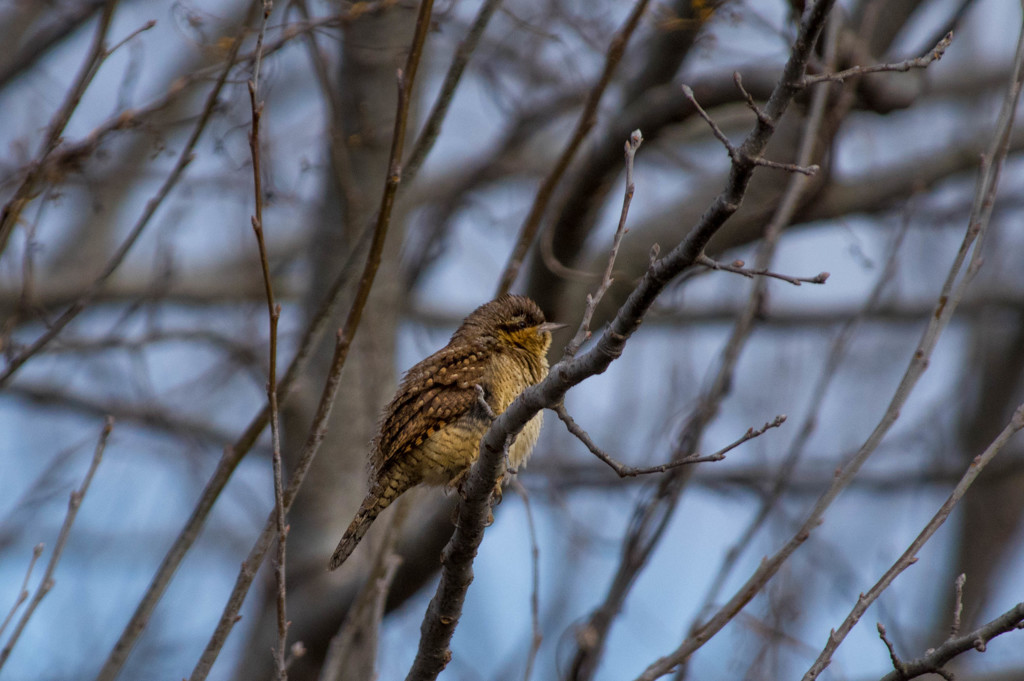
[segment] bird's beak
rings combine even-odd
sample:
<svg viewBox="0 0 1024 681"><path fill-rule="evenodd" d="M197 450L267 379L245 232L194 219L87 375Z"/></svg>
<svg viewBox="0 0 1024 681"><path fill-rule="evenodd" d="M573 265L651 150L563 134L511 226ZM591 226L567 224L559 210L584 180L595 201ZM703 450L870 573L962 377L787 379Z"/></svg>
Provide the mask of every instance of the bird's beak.
<svg viewBox="0 0 1024 681"><path fill-rule="evenodd" d="M567 326L566 324L550 322L545 322L537 327L537 332L539 333L550 332Z"/></svg>

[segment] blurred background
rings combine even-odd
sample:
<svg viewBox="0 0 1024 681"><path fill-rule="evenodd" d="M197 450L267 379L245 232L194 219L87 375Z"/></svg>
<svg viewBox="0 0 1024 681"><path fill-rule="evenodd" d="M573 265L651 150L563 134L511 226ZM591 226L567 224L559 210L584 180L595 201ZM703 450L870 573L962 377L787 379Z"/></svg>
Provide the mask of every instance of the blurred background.
<svg viewBox="0 0 1024 681"><path fill-rule="evenodd" d="M925 56L950 29L955 39L940 62L902 73L881 73L829 84L824 114L809 126L813 87L797 97L767 149L768 159L795 163L804 137L819 168L778 240L771 270L805 278L829 271L826 285L796 285L695 269L670 286L618 362L570 392L566 407L601 447L629 465L654 465L689 452L710 453L783 413L789 420L716 462L623 480L584 448L551 413L522 483L529 499L539 557L533 565L526 504L508 490L484 539L445 679L523 679L535 639L530 595L536 593L539 647L531 678L632 679L731 596L763 559L787 541L832 477L878 423L914 351L966 229L980 161L991 140L1022 25L1021 6L1006 0L854 0L837 3L811 72ZM57 540L70 492L82 483L107 414L117 421L45 596L0 672L13 681L96 677L221 458L266 403L268 322L252 216L249 94L260 15L251 1L6 0L0 3L0 203L0 617L14 604L37 543L46 547L27 584L34 591ZM534 196L567 142L632 4L599 0L446 0L436 4L412 101L406 151L414 149L459 47L478 39L422 170L403 178L376 282L346 366L327 439L288 517L288 637L308 650L290 669L293 678L313 680L382 543L379 526L341 571L326 573L327 559L363 496L367 444L402 371L443 345L464 315L493 295ZM893 563L1024 399L1024 164L1024 135L1014 132L984 250L984 262L894 428L810 538L734 621L694 655L676 679L799 679L858 598ZM597 108L594 127L558 184L513 290L536 298L549 318L576 327L606 261L623 198L623 143L635 128L646 138L635 160L635 193L613 285L594 318L599 331L646 267L654 243L665 253L683 238L727 181L729 156L681 92L683 82L736 144L755 122L732 73L758 103L766 100L787 58L804 2L664 0L648 6ZM283 373L331 284L342 275L341 304L281 411L286 478L306 438L327 370L334 334L351 300L386 173L396 102L396 70L405 64L418 7L411 1L277 0L267 23L260 74L263 219L276 297L282 305L278 373ZM916 658L950 634L956 575L965 572L964 633L1020 602L1024 593L1024 439L1011 440L909 570L870 608L821 679L878 679L893 667L873 624L883 621L901 657ZM269 434L265 431L235 470L116 678L144 680L186 677L206 645L243 561L273 505ZM434 585L454 501L439 490L421 490L408 503L397 549L401 558L376 643L363 648L383 679L405 678ZM276 630L273 573L264 565L211 679L271 679ZM740 210L714 238L708 252L724 262L753 261L792 174L760 167ZM981 681L1024 679L1024 634L1015 631L959 658L952 668ZM756 315L732 368L722 355L754 291ZM647 555L633 568L623 546L639 531L649 540ZM608 615L595 650L591 613ZM554 363L571 335L567 331L551 347ZM89 57L100 35L111 54ZM726 388L712 390L725 366Z"/></svg>

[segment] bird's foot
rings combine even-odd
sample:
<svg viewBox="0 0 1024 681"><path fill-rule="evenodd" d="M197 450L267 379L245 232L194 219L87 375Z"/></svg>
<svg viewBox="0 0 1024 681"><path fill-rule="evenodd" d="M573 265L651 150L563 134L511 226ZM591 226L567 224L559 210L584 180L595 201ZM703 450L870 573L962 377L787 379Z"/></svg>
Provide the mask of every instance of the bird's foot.
<svg viewBox="0 0 1024 681"><path fill-rule="evenodd" d="M497 417L487 400L486 392L483 386L479 384L475 384L474 387L477 397L477 403L492 423Z"/></svg>

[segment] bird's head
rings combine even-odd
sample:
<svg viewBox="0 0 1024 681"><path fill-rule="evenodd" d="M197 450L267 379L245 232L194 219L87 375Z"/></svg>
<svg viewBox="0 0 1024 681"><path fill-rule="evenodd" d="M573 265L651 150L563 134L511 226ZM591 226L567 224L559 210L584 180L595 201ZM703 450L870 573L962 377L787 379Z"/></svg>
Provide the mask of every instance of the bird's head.
<svg viewBox="0 0 1024 681"><path fill-rule="evenodd" d="M565 325L546 322L542 311L534 301L524 296L506 294L479 307L466 318L453 338L460 336L468 337L475 336L497 341L499 345L511 348L519 348L537 356L544 356L551 344L551 331Z"/></svg>

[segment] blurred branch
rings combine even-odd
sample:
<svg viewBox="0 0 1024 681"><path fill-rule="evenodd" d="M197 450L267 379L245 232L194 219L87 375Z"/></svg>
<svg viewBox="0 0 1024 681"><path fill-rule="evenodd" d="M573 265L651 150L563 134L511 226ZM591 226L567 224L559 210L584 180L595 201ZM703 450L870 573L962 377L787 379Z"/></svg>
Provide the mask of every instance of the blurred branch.
<svg viewBox="0 0 1024 681"><path fill-rule="evenodd" d="M255 213L250 220L255 233L264 283L269 322L268 377L266 392L268 401L272 446L272 470L277 549L274 571L277 590L276 595L278 640L274 653L277 681L287 681L286 655L288 626L286 604L286 560L287 530L283 496L283 478L278 404L277 367L278 324L282 308L276 303L263 229L263 197L260 145L260 125L264 103L259 97L259 78L262 61L262 48L268 20L273 8L272 0L263 0L262 19L257 37L256 54L252 78L248 81L251 115L251 129L249 140L252 163Z"/></svg>
<svg viewBox="0 0 1024 681"><path fill-rule="evenodd" d="M64 100L51 119L36 157L13 195L0 210L0 255L6 248L10 236L24 209L40 192L38 184L42 179L45 162L60 142L62 133L81 100L82 96L110 52L106 49L106 38L118 0L107 0L98 22L92 44L80 69L65 96Z"/></svg>
<svg viewBox="0 0 1024 681"><path fill-rule="evenodd" d="M291 474L288 487L283 496L285 514L289 510L324 439L344 365L378 269L389 224L396 190L401 179L401 160L412 90L430 23L433 6L432 0L421 0L414 35L405 66L398 74L399 94L387 174L370 246L360 281L343 327L339 332L327 378L306 443ZM189 681L201 681L206 678L237 620L237 616L275 532L276 513L272 512L242 567L218 623L192 673Z"/></svg>
<svg viewBox="0 0 1024 681"><path fill-rule="evenodd" d="M513 477L510 485L522 500L527 523L527 530L530 546L531 570L531 586L530 605L531 627L530 647L523 675L523 681L530 681L535 661L543 640L539 614L540 610L539 600L540 582L540 553L534 516L528 492L517 477Z"/></svg>
<svg viewBox="0 0 1024 681"><path fill-rule="evenodd" d="M378 677L376 666L376 654L365 654L367 649L376 653L379 645L379 631L385 612L386 598L403 558L396 553L400 531L408 514L410 503L408 497L404 497L395 504L397 510L387 518L384 535L376 552L368 576L347 610L345 618L336 635L332 638L319 675L319 681L344 681L348 679L373 679Z"/></svg>
<svg viewBox="0 0 1024 681"><path fill-rule="evenodd" d="M466 36L459 44L431 110L424 125L414 144L403 170L407 184L411 183L436 141L464 69L476 48L493 14L500 6L503 0L484 0Z"/></svg>
<svg viewBox="0 0 1024 681"><path fill-rule="evenodd" d="M113 681L120 672L127 658L145 627L178 565L196 538L217 496L225 484L240 457L236 459L233 448L228 447L183 530L176 539L99 672L96 681ZM220 92L235 61L247 27L232 41L228 57L215 84L209 93L201 114L174 168L156 196L147 203L147 208L105 271L85 295L62 316L65 325L88 303L127 253L163 199L177 181L192 158L192 150L210 118ZM37 351L63 327L56 325L21 355ZM249 438L246 446L240 448L244 454L262 431L262 424L257 429L252 423L242 439ZM261 0L252 0L244 26L249 26ZM0 374L0 386L4 378Z"/></svg>
<svg viewBox="0 0 1024 681"><path fill-rule="evenodd" d="M186 167L192 161L194 148L211 117L219 95L225 83L241 42L240 38L233 43L226 65L209 93L201 113L172 170L158 191L146 204L145 209L99 275L87 288L85 292L55 320L50 324L48 329L26 348L9 359L6 367L0 374L0 389L4 386L21 366L50 342L84 309L89 305L107 281L120 266L157 210L181 177ZM0 224L0 251L3 247L3 224Z"/></svg>
<svg viewBox="0 0 1024 681"><path fill-rule="evenodd" d="M79 509L100 462L114 423L113 419L108 417L102 430L94 452L90 466L80 487L71 493L64 522L61 528L51 556L39 585L35 593L11 634L7 643L0 652L0 668L1 670L29 620L42 600L53 587L55 583L53 576L66 544Z"/></svg>
<svg viewBox="0 0 1024 681"><path fill-rule="evenodd" d="M843 82L847 79L867 74L883 72L904 72L914 69L921 69L942 58L946 50L952 42L953 35L950 31L933 47L930 53L921 57L908 59L898 63L876 64L868 66L855 66L839 72L832 73L828 72L803 76L803 85L807 86L824 82Z"/></svg>
<svg viewBox="0 0 1024 681"><path fill-rule="evenodd" d="M52 11L45 14L51 19L49 23L39 28L22 41L21 50L7 61L0 70L0 88L5 87L9 82L34 65L44 56L50 53L54 46L61 42L87 21L102 7L109 4L109 0L84 0L57 17L51 18Z"/></svg>
<svg viewBox="0 0 1024 681"><path fill-rule="evenodd" d="M19 383L5 389L5 393L13 397L20 397L40 405L50 406L91 417L102 417L108 414L121 422L136 423L143 427L164 432L181 439L195 440L208 445L218 445L227 439L225 432L204 421L191 419L167 407L156 406L150 407L126 401L102 400L70 393L66 386L50 386Z"/></svg>
<svg viewBox="0 0 1024 681"><path fill-rule="evenodd" d="M861 306L854 307L840 304L821 309L775 302L757 321L762 326L800 331L808 327L817 328L843 324L854 318L860 318L863 322L916 324L934 312L934 301L916 300L895 301L879 304L865 312ZM730 301L715 306L685 307L678 309L656 306L644 320L645 327L673 329L721 324L733 324L742 311L738 304ZM1017 310L1024 306L1024 294L1001 288L997 290L983 291L965 297L957 317L969 319L989 312L1001 310ZM409 314L413 320L427 328L435 331L454 328L463 317L424 307L411 310Z"/></svg>
<svg viewBox="0 0 1024 681"><path fill-rule="evenodd" d="M678 474L660 479L657 489L636 506L634 517L623 541L620 562L602 603L592 613L577 637L577 650L573 661L572 680L581 681L593 678L600 661L612 622L621 610L629 593L663 535L687 479ZM745 305L720 353L717 369L708 385L701 391L699 400L677 438L676 451L681 455L697 449L707 427L716 417L734 382L734 376L740 357L752 334L759 310L763 308L767 293L767 279L757 278L751 288ZM767 225L761 230L762 238L755 257L755 270L767 271L773 259L783 228L791 222L796 211L812 188L812 173L802 173L796 168L809 168L815 156L829 93L822 90L814 93L800 133L800 142L786 187ZM774 130L776 119L770 114L771 98L763 110L755 104L737 76L733 82L755 114L756 127L764 126ZM838 17L832 16L822 40L826 60L831 63L834 58ZM727 147L733 169L744 157L746 149L734 147L720 131L715 135ZM761 165L763 149L748 162L753 166ZM692 94L683 89L694 109L701 110ZM717 128L708 115L701 114L714 132ZM695 264L701 264L706 255L702 251L695 259ZM738 613L738 609L727 616L726 622ZM804 76L802 71L793 78ZM837 112L843 107L836 103Z"/></svg>
<svg viewBox="0 0 1024 681"><path fill-rule="evenodd" d="M604 93L647 6L649 0L637 0L632 11L609 45L601 75L590 92L578 119L573 133L537 191L534 201L516 239L515 244L500 278L496 295L500 295L509 291L516 278L525 256L536 234L555 189L587 134L595 124L597 108Z"/></svg>
<svg viewBox="0 0 1024 681"><path fill-rule="evenodd" d="M753 545L753 538L767 520L772 510L793 481L797 466L803 456L807 444L818 423L825 396L836 376L859 323L868 312L875 309L894 273L901 245L909 224L909 214L903 225L892 241L887 262L860 312L846 321L833 340L818 379L809 394L811 400L806 413L784 459L779 466L770 490L762 499L757 514L727 552L698 612L698 617L703 618L710 612L743 550ZM696 620L692 627L698 626Z"/></svg>
<svg viewBox="0 0 1024 681"><path fill-rule="evenodd" d="M39 543L33 548L32 555L21 586L16 597L15 601L0 627L0 635L2 635L20 607L29 597L28 584L30 580L32 572L37 561L42 554L45 547L44 543Z"/></svg>

